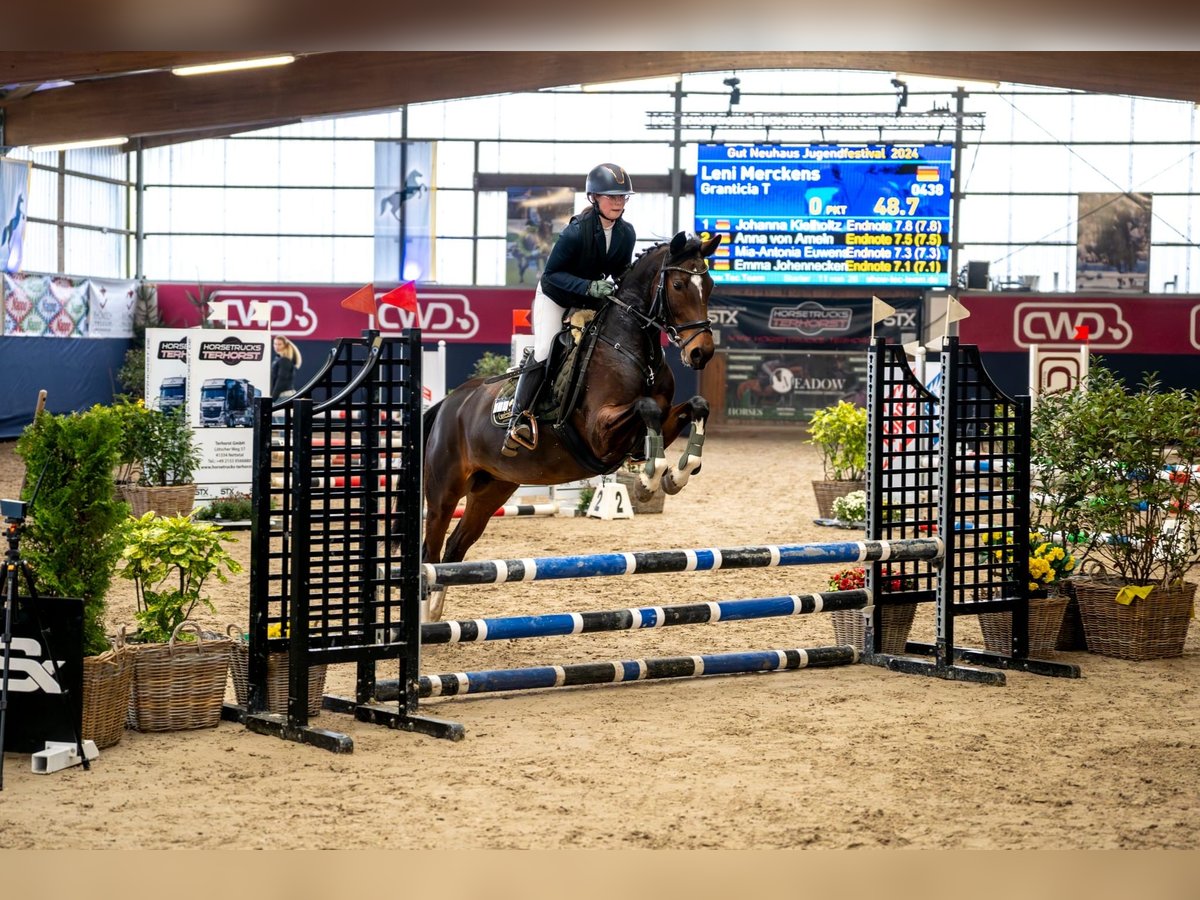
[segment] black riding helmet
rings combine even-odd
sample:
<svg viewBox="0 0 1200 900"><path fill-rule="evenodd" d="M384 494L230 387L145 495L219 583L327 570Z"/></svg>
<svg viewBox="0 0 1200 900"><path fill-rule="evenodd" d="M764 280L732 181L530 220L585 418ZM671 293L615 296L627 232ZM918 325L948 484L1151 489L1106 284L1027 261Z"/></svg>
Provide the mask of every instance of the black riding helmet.
<svg viewBox="0 0 1200 900"><path fill-rule="evenodd" d="M610 163L605 163L597 166L590 171L586 180L585 193L589 195L626 195L634 193L630 177L621 166Z"/></svg>

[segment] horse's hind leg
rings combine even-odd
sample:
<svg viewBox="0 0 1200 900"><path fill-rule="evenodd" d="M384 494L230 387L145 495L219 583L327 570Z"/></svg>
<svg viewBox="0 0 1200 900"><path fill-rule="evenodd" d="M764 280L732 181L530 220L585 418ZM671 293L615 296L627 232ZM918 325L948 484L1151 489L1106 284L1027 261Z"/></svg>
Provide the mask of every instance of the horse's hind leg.
<svg viewBox="0 0 1200 900"><path fill-rule="evenodd" d="M691 425L687 446L674 466L667 466L662 475L662 486L664 493L672 495L677 494L687 483L691 475L700 471L705 428L709 412L709 405L703 397L695 396L689 400L671 409L664 423L664 441L668 446L687 424Z"/></svg>
<svg viewBox="0 0 1200 900"><path fill-rule="evenodd" d="M476 473L467 490L467 497L462 516L446 544L441 562L459 562L464 558L467 551L479 538L489 523L493 514L520 486L516 483L496 481L481 473ZM432 622L442 618L446 587L430 588L429 599L429 617Z"/></svg>
<svg viewBox="0 0 1200 900"><path fill-rule="evenodd" d="M519 487L518 483L498 481L478 473L468 488L466 503L461 519L448 540L442 560L446 562L457 562L462 560L471 546L480 538L495 512Z"/></svg>

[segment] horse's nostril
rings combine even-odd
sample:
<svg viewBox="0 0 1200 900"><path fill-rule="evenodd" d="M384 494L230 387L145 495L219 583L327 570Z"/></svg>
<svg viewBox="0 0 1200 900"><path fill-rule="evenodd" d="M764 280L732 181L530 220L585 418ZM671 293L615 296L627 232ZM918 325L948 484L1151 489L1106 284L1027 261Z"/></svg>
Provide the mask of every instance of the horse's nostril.
<svg viewBox="0 0 1200 900"><path fill-rule="evenodd" d="M703 354L699 348L693 348L690 355L691 363L693 367L698 367L703 361Z"/></svg>

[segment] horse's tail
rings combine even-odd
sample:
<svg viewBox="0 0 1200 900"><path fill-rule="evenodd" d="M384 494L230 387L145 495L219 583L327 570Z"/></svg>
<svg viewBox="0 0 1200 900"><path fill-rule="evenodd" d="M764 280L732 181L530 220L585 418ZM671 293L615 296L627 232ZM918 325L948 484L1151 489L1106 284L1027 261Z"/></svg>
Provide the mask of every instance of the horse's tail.
<svg viewBox="0 0 1200 900"><path fill-rule="evenodd" d="M430 407L423 415L423 425L422 446L423 450L427 447L429 438L437 415L444 402L444 398Z"/></svg>

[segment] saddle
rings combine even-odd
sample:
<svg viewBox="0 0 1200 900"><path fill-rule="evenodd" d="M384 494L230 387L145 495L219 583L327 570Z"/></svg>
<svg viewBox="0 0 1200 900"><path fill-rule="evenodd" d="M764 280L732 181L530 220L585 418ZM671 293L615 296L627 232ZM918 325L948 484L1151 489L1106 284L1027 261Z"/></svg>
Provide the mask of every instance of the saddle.
<svg viewBox="0 0 1200 900"><path fill-rule="evenodd" d="M595 315L593 310L576 310L555 338L549 361L551 366L545 384L534 407L534 412L541 425L555 428L566 422L576 405L596 338L596 332L586 327ZM505 380L492 407L493 424L506 429L513 414L512 406L517 380L521 371L530 363L532 350L528 350L519 367L497 378Z"/></svg>

